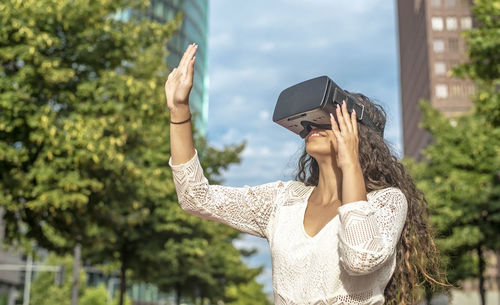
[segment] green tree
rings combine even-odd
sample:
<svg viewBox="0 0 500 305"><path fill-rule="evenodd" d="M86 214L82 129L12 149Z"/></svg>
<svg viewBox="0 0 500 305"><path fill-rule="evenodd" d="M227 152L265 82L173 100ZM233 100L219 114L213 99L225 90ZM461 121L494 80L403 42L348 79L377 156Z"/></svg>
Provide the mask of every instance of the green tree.
<svg viewBox="0 0 500 305"><path fill-rule="evenodd" d="M58 265L63 267L63 276L60 283L55 279L60 276L51 272L40 272L35 276L31 287L30 296L30 305L70 305L71 299L72 282L73 258L70 256L59 257L54 255L50 255L46 260L45 265L54 266ZM79 271L80 283L85 283L87 278L87 277L84 271ZM85 290L85 284L79 286L79 295L83 294Z"/></svg>
<svg viewBox="0 0 500 305"><path fill-rule="evenodd" d="M185 298L197 303L208 301L212 303L226 299L226 290L230 287L253 282L256 276L261 272L261 268L250 268L244 265L240 257L254 254L253 252L237 251L231 242L239 236L239 232L224 225L189 215L176 204L172 206L160 208L157 212L166 222L159 222L158 235L162 232L168 232L168 236L164 245L157 249L158 244L150 244L149 251L143 251L148 257L143 260L143 267L134 272L134 278L156 284L164 291L175 291L178 305ZM244 149L244 143L227 147L222 152L209 147L203 139L197 139L197 147L203 167L208 170L204 171L210 183L221 183L220 173L222 168L227 168L227 164L241 161L238 154Z"/></svg>
<svg viewBox="0 0 500 305"><path fill-rule="evenodd" d="M471 251L479 251L484 248L494 249L500 225L500 208L498 201L492 200L495 188L494 181L494 164L498 162L498 147L490 144L496 142L492 138L486 122L470 115L454 118L451 122L427 103L422 103L422 109L424 116L423 126L429 130L433 136L434 143L423 151L428 160L418 163L406 161L406 165L417 182L418 187L425 192L431 211L430 219L437 232L437 240L441 250L445 255L443 261L449 265L448 272L448 279L455 284L460 280L469 277L479 275L478 267L470 268L472 263Z"/></svg>
<svg viewBox="0 0 500 305"><path fill-rule="evenodd" d="M70 255L62 256L57 256L51 253L45 261L44 265L53 266L63 266L63 276L60 283L57 275L51 272L38 272L34 278L31 288L30 305L69 305L71 300L73 264L73 259ZM79 301L81 305L108 305L108 293L103 284L95 287L86 287L87 275L82 269L80 272L80 283L82 283L79 288ZM113 304L118 304L120 297L113 298ZM125 305L130 305L131 301L126 299Z"/></svg>
<svg viewBox="0 0 500 305"><path fill-rule="evenodd" d="M474 81L478 92L473 97L474 106L468 114L448 120L426 102L420 103L423 114L422 127L430 132L435 142L423 151L427 160L420 163L408 160L406 162L417 182L426 195L431 208L431 219L437 232L437 242L443 254L443 261L448 267L448 277L451 283L457 285L459 280L471 277L479 277L481 299L483 304L485 300L484 277L485 264L484 250L500 250L500 242L497 237L500 233L500 186L496 181L500 166L500 0L476 0L472 9L477 27L463 33L468 47L468 62L455 68L452 72L454 76L468 78Z"/></svg>
<svg viewBox="0 0 500 305"><path fill-rule="evenodd" d="M197 285L206 290L214 283L215 265L225 258L235 259L236 255L227 255L217 250L199 266L181 262L188 259L193 260L199 254L194 250L220 238L229 244L236 233L187 215L178 208L168 160L169 152L168 119L162 87L166 77L164 45L180 23L180 18L166 24L160 24L141 17L148 4L147 0L108 0L89 2L84 0L22 1L8 0L0 3L0 203L5 212L5 240L11 243L25 239L35 240L38 246L61 253L68 253L77 244L82 245L83 257L93 263L120 263L121 284L120 305L127 285L127 273L138 279L147 278L143 270L159 269L171 265L163 276L175 278L180 291L192 290L191 278L201 279ZM218 151L201 142L200 153L208 174L216 175L230 163L237 161L243 146L237 145ZM223 248L227 246L220 242L213 245ZM228 263L225 268L235 266Z"/></svg>
<svg viewBox="0 0 500 305"><path fill-rule="evenodd" d="M490 124L494 126L497 132L500 125L500 37L500 0L474 0L473 14L476 25L473 29L463 32L463 35L467 45L467 50L468 62L455 68L452 75L472 79L476 85L477 91L474 102L476 115L483 116Z"/></svg>
<svg viewBox="0 0 500 305"><path fill-rule="evenodd" d="M271 303L268 298L268 297L263 291L263 286L254 280L238 285L230 285L226 292L226 300L225 304L232 305L252 305L256 304L263 305L270 305Z"/></svg>
<svg viewBox="0 0 500 305"><path fill-rule="evenodd" d="M1 23L0 46L0 115L0 154L1 190L0 205L5 208L6 237L9 242L24 236L35 239L39 246L62 253L81 243L85 255L100 260L120 260L122 267L122 295L125 290L127 266L136 253L140 240L152 233L146 220L156 206L173 200L174 186L163 183L171 177L167 164L168 147L168 119L161 90L166 73L163 60L165 55L164 45L180 21L161 24L143 19L138 13L147 7L148 1L131 0L94 2L61 0L57 1L7 1L0 4ZM131 20L117 18L117 14L126 10L132 14Z"/></svg>
<svg viewBox="0 0 500 305"><path fill-rule="evenodd" d="M109 305L108 298L109 300L108 292L103 284L101 284L95 287L87 287L84 291L83 295L80 297L79 304L82 305ZM113 299L111 304L115 305L119 304L119 296L117 296ZM124 305L132 305L132 301L128 298L125 298Z"/></svg>

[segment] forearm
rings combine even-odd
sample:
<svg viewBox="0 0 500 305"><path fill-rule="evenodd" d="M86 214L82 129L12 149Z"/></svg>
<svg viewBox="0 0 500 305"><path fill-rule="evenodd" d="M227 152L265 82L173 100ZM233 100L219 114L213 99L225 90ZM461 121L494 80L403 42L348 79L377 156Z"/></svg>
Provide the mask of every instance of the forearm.
<svg viewBox="0 0 500 305"><path fill-rule="evenodd" d="M366 274L375 270L384 264L393 255L406 222L407 208L407 203L406 198L402 191L393 187L389 187L370 193L369 201L359 201L344 205L338 208L341 225L339 232L339 251L341 260L348 273L353 275Z"/></svg>
<svg viewBox="0 0 500 305"><path fill-rule="evenodd" d="M173 69L169 75L165 84L165 90L167 105L170 111L170 135L171 165L176 165L184 163L192 159L195 153L193 142L191 119L191 115L189 107L189 96L193 83L195 56L197 48L197 44L190 44L186 50L180 62L178 67Z"/></svg>
<svg viewBox="0 0 500 305"><path fill-rule="evenodd" d="M170 124L170 147L171 151L172 163L174 165L185 163L191 159L195 154L193 141L192 130L192 125L191 121L181 124ZM188 104L181 107L177 107L170 112L172 122L182 122L189 118L191 115Z"/></svg>
<svg viewBox="0 0 500 305"><path fill-rule="evenodd" d="M342 169L342 176L343 174L342 183L342 203L346 204L358 201L366 201L367 199L365 186L364 179L361 167L359 163L346 167Z"/></svg>

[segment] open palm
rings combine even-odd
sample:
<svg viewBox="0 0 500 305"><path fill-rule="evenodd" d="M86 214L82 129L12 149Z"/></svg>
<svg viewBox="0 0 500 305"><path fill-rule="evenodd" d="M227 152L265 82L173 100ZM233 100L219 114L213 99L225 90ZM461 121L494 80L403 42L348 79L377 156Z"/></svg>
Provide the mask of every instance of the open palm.
<svg viewBox="0 0 500 305"><path fill-rule="evenodd" d="M337 164L342 170L350 166L359 164L358 153L358 145L359 141L358 136L358 128L355 110L349 115L345 102L341 106L336 107L336 114L338 122L338 126L332 114L331 117L332 130L337 140Z"/></svg>
<svg viewBox="0 0 500 305"><path fill-rule="evenodd" d="M177 68L174 68L168 76L165 86L165 92L167 101L167 105L170 111L181 106L187 106L189 102L189 95L193 85L194 65L196 59L195 54L198 46L195 44L190 44L186 50Z"/></svg>

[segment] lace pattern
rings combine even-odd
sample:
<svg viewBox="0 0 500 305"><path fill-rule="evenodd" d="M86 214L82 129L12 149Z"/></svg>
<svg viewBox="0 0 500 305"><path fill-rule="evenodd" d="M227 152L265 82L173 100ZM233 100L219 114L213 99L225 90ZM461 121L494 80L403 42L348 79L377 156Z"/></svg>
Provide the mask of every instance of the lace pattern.
<svg viewBox="0 0 500 305"><path fill-rule="evenodd" d="M174 165L169 161L172 170L179 203L183 209L194 215L224 223L243 232L266 238L269 242L271 250L275 304L384 304L383 291L394 271L396 262L395 249L406 219L407 202L403 193L398 188L388 188L367 194L367 200L345 204L339 208L337 216L321 231L313 237L306 236L303 224L303 217L309 196L313 188L296 181L283 182L279 181L258 186L238 188L214 185L210 185L204 175L196 153L194 157L184 164Z"/></svg>
<svg viewBox="0 0 500 305"><path fill-rule="evenodd" d="M258 186L237 188L217 185L209 185L208 180L204 177L203 170L199 162L196 150L194 157L186 163L173 166L170 158L169 163L174 175L174 182L176 189L180 206L186 211L194 215L226 224L243 232L262 237L267 237L267 226L271 217L276 207L275 200L280 191L284 189L285 183L279 181Z"/></svg>
<svg viewBox="0 0 500 305"><path fill-rule="evenodd" d="M355 275L370 273L376 270L394 253L400 235L405 222L407 210L407 203L404 195L398 188L388 188L378 191L372 192L368 201L361 201L347 204L340 207L339 212L340 220L342 225L339 233L340 245L339 243L340 256L340 260L345 268L350 274Z"/></svg>

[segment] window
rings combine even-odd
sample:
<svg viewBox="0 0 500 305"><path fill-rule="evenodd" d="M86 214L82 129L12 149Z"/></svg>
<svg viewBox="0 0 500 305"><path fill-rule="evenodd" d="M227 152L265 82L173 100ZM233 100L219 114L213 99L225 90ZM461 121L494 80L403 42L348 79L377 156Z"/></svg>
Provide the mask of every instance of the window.
<svg viewBox="0 0 500 305"><path fill-rule="evenodd" d="M469 96L472 95L476 94L476 89L474 85L470 84L466 87L467 93Z"/></svg>
<svg viewBox="0 0 500 305"><path fill-rule="evenodd" d="M463 91L464 91L462 86L459 84L454 84L450 86L450 96L455 97L460 97L464 95Z"/></svg>
<svg viewBox="0 0 500 305"><path fill-rule="evenodd" d="M436 84L435 89L436 92L435 93L437 98L447 98L448 96L448 89L446 84Z"/></svg>
<svg viewBox="0 0 500 305"><path fill-rule="evenodd" d="M441 6L441 0L432 0L431 2L431 6L434 8L440 8Z"/></svg>
<svg viewBox="0 0 500 305"><path fill-rule="evenodd" d="M459 49L459 43L457 38L449 38L448 43L448 47L450 52L454 53L458 53Z"/></svg>
<svg viewBox="0 0 500 305"><path fill-rule="evenodd" d="M446 26L447 30L448 30L452 31L457 30L458 25L457 18L455 17L447 17L446 20Z"/></svg>
<svg viewBox="0 0 500 305"><path fill-rule="evenodd" d="M466 16L461 18L461 29L463 30L467 30L472 28L472 20L470 16Z"/></svg>
<svg viewBox="0 0 500 305"><path fill-rule="evenodd" d="M443 25L443 18L441 17L432 17L431 19L432 29L436 31L442 31L444 26Z"/></svg>
<svg viewBox="0 0 500 305"><path fill-rule="evenodd" d="M444 51L444 41L441 39L434 39L433 44L433 49L435 53L443 53Z"/></svg>
<svg viewBox="0 0 500 305"><path fill-rule="evenodd" d="M456 4L456 0L445 0L445 7L448 8L455 8Z"/></svg>
<svg viewBox="0 0 500 305"><path fill-rule="evenodd" d="M434 65L434 70L436 75L445 75L446 73L446 67L445 63L441 61L436 61Z"/></svg>
<svg viewBox="0 0 500 305"><path fill-rule="evenodd" d="M154 5L154 15L157 17L164 17L164 6L163 2L156 2Z"/></svg>

